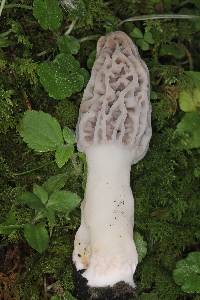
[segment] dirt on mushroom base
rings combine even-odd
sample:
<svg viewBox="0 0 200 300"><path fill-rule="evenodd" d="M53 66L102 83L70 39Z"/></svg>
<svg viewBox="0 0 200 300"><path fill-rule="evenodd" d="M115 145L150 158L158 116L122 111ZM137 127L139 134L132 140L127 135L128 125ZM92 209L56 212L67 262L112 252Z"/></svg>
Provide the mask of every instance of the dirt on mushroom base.
<svg viewBox="0 0 200 300"><path fill-rule="evenodd" d="M87 280L80 275L84 272L84 270L80 271L77 272L75 268L74 269L74 273L75 287L74 294L78 300L130 300L137 299L137 294L136 289L134 289L129 285L124 282L120 282L116 284L112 287L98 288L91 288L87 286Z"/></svg>

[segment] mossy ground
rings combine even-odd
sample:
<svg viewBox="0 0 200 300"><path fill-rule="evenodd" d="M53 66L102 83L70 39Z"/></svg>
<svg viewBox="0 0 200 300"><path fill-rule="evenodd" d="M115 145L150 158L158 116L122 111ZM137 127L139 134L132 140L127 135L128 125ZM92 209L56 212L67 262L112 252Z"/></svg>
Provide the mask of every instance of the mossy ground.
<svg viewBox="0 0 200 300"><path fill-rule="evenodd" d="M200 230L199 216L200 206L199 196L200 192L200 150L185 151L179 148L177 139L174 134L175 129L183 114L178 107L178 93L185 86L190 85L184 75L184 70L200 70L200 23L189 20L154 20L125 23L120 29L130 34L135 25L143 31L151 31L154 42L146 51L139 49L142 56L149 68L151 77L152 103L153 110L152 117L153 135L147 157L132 168L131 180L135 201L135 230L139 232L147 243L147 255L138 266L135 276L137 287L137 294L132 297L141 300L173 300L200 299L200 295L191 295L182 292L180 287L174 283L172 272L178 260L186 256L190 251L199 250ZM51 175L66 173L67 177L65 188L83 197L85 177L84 164L79 160L67 163L61 170L52 161L52 153L39 154L27 148L18 132L18 123L26 109L42 110L56 117L60 124L75 129L82 92L75 94L71 98L59 101L50 98L41 86L36 72L37 64L46 60L52 60L58 52L56 42L58 35L65 32L74 16L65 14L63 24L59 32L52 32L41 28L29 9L5 7L0 20L1 33L11 30L7 37L7 45L0 47L0 176L0 203L1 207L0 224L9 216L17 218L18 224L31 222L33 210L18 205L17 198L23 190L31 190L33 183L41 184ZM67 295L65 299L81 299L76 291L74 273L71 257L74 235L80 221L80 212L77 208L68 219L57 218L57 225L51 237L51 242L47 251L41 255L29 247L23 238L20 230L0 236L0 300L30 300L49 299L54 295ZM119 21L136 15L165 13L200 14L199 1L143 0L130 1L130 0L93 1L83 0L87 9L87 14L79 17L78 21L71 34L78 39L119 29L116 25ZM88 58L96 46L96 40L88 39L87 43L83 41L77 57L82 67L88 68L91 63ZM178 54L160 55L161 46L174 44L181 49L186 49L182 58ZM7 1L13 4L33 5L31 0ZM88 299L94 299L94 293L88 293Z"/></svg>

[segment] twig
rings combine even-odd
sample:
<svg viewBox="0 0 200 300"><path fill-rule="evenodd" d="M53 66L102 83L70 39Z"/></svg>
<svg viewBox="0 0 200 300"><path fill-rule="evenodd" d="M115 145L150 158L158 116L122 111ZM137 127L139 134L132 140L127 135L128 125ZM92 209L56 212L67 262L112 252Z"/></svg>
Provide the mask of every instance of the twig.
<svg viewBox="0 0 200 300"><path fill-rule="evenodd" d="M44 282L44 299L46 300L47 298L47 288L46 275L44 275L43 284Z"/></svg>
<svg viewBox="0 0 200 300"><path fill-rule="evenodd" d="M42 168L54 163L54 161L50 161L52 162L48 162L48 163L36 168L26 171L19 173L13 173L12 176L20 176L24 175L29 174L40 169L42 169Z"/></svg>
<svg viewBox="0 0 200 300"><path fill-rule="evenodd" d="M39 57L47 54L48 52L48 50L45 50L41 52L36 54L37 57Z"/></svg>
<svg viewBox="0 0 200 300"><path fill-rule="evenodd" d="M29 100L25 91L22 91L23 99L25 103L26 107L28 110L32 110L31 104Z"/></svg>
<svg viewBox="0 0 200 300"><path fill-rule="evenodd" d="M189 65L189 69L192 70L193 70L193 61L192 56L190 52L187 47L183 44L181 44L182 48L184 49L187 56L188 61Z"/></svg>
<svg viewBox="0 0 200 300"><path fill-rule="evenodd" d="M77 21L77 19L76 19L74 20L73 20L68 29L65 33L65 35L69 35L73 29Z"/></svg>
<svg viewBox="0 0 200 300"><path fill-rule="evenodd" d="M9 4L5 5L6 10L7 9L14 8L19 8L31 10L33 9L33 7L28 5L18 4Z"/></svg>
<svg viewBox="0 0 200 300"><path fill-rule="evenodd" d="M99 38L101 36L98 34L95 35L87 36L80 39L79 40L80 43L91 40L95 40Z"/></svg>
<svg viewBox="0 0 200 300"><path fill-rule="evenodd" d="M159 14L155 15L146 15L131 17L122 21L117 25L120 26L125 23L128 22L141 21L146 20L163 19L195 19L200 18L200 16L195 15L191 15L173 14Z"/></svg>
<svg viewBox="0 0 200 300"><path fill-rule="evenodd" d="M6 0L2 0L1 2L0 9L0 18L2 13L2 12L4 8Z"/></svg>

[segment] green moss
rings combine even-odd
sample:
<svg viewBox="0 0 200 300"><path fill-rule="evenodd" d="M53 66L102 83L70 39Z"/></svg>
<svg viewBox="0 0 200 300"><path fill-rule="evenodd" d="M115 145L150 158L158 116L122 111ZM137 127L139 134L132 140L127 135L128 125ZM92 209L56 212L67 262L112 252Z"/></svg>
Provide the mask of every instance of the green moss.
<svg viewBox="0 0 200 300"><path fill-rule="evenodd" d="M56 108L56 113L55 115L58 120L63 127L66 126L70 128L75 128L78 116L78 106L72 101L68 100L64 100L60 102L59 102Z"/></svg>

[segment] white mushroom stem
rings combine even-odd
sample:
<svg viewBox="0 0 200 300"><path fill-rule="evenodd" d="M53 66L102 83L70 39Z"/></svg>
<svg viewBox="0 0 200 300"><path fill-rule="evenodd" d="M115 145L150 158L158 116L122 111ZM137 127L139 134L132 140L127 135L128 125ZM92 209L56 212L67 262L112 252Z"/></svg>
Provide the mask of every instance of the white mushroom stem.
<svg viewBox="0 0 200 300"><path fill-rule="evenodd" d="M98 145L89 147L86 153L88 165L88 174L85 195L85 203L82 211L90 239L90 254L88 254L88 267L83 275L88 281L89 286L97 286L102 287L110 285L111 286L120 281L124 281L134 287L133 278L133 274L135 271L138 260L137 254L133 239L134 207L133 195L130 186L130 178L131 158L130 151L122 145L108 144L106 145ZM80 259L84 254L80 251L79 255Z"/></svg>

